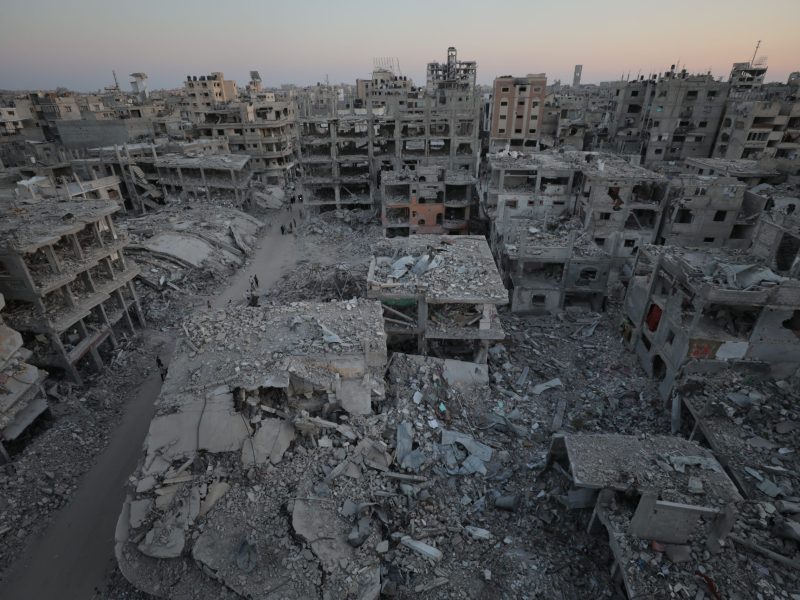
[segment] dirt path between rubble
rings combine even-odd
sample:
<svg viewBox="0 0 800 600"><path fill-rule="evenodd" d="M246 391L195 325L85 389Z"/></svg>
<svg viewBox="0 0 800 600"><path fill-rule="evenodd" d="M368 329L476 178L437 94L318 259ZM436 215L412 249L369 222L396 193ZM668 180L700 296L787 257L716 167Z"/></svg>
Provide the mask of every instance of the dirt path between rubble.
<svg viewBox="0 0 800 600"><path fill-rule="evenodd" d="M224 289L210 300L213 308L222 308L230 302L235 305L245 302L249 289L249 279L253 274L258 277L261 293L265 292L283 275L286 270L295 264L297 259L296 246L296 237L295 233L282 235L280 229L280 225L288 225L294 219L296 224L300 226L299 207L294 205L291 212L282 210L277 220L272 222L265 235L260 238L259 245L254 254L249 257L247 265L241 268L227 283Z"/></svg>
<svg viewBox="0 0 800 600"><path fill-rule="evenodd" d="M145 380L129 403L122 421L111 437L111 441L90 472L84 476L69 505L58 513L42 538L32 544L10 569L0 596L4 600L59 600L70 598L90 600L103 588L109 575L116 567L114 555L114 536L116 523L125 495L125 482L140 458L142 443L153 415L153 405L162 385L156 370ZM292 211L283 211L259 240L259 245L245 267L241 268L210 301L214 308L223 308L230 300L235 306L243 302L249 290L249 277L257 274L262 294L298 261L295 234L281 235L280 225L287 225L294 219L300 225L299 207L295 206ZM173 352L174 340L169 340L169 349L160 349L159 354L164 358ZM154 339L164 339L164 334L147 332Z"/></svg>
<svg viewBox="0 0 800 600"><path fill-rule="evenodd" d="M126 492L124 484L140 458L142 443L152 418L154 401L160 391L161 383L158 371L153 369L151 376L144 380L129 402L121 422L111 436L109 445L97 459L93 467L82 479L69 504L55 515L53 521L40 539L34 542L10 569L4 588L0 589L0 597L4 600L56 600L71 599L88 600L94 597L95 588L102 588L107 575L115 567L114 538L116 523ZM158 354L167 361L173 350L174 340L162 333L147 331L142 334L148 336L148 344L153 354Z"/></svg>

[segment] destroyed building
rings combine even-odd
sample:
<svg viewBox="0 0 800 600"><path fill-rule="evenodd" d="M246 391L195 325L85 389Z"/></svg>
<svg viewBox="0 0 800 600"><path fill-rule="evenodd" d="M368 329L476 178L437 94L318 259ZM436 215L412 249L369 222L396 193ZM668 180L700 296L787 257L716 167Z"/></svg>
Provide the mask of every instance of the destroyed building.
<svg viewBox="0 0 800 600"><path fill-rule="evenodd" d="M623 154L640 156L647 167L663 161L670 161L693 157L710 156L730 89L730 83L717 81L711 74L689 74L686 70L676 71L674 64L669 71L659 74L640 77L633 81L624 81L617 84L611 99L611 119L609 130L614 150Z"/></svg>
<svg viewBox="0 0 800 600"><path fill-rule="evenodd" d="M184 83L185 95L185 103L184 108L189 118L195 121L200 121L205 113L222 104L236 100L238 92L235 81L225 79L223 72L214 72L209 75L193 76L188 76Z"/></svg>
<svg viewBox="0 0 800 600"><path fill-rule="evenodd" d="M627 345L636 354L644 370L657 381L660 394L665 400L670 397L677 377L682 373L702 373L733 365L742 370L767 371L780 378L796 372L800 361L800 280L782 276L774 272L755 256L724 249L706 250L683 249L666 246L643 246L639 251L625 299L624 337Z"/></svg>
<svg viewBox="0 0 800 600"><path fill-rule="evenodd" d="M701 175L680 175L670 179L669 198L659 236L661 244L684 247L729 247L745 249L750 245L763 205L759 203L745 203L745 184L732 177Z"/></svg>
<svg viewBox="0 0 800 600"><path fill-rule="evenodd" d="M763 166L757 161L750 159L699 158L687 158L683 164L683 171L691 174L733 177L750 186L773 181L781 175L776 169L768 166Z"/></svg>
<svg viewBox="0 0 800 600"><path fill-rule="evenodd" d="M512 310L522 312L556 311L564 307L582 307L600 311L611 289L626 281L638 246L656 241L668 198L666 177L643 168L632 165L614 155L571 151L549 152L530 155L505 154L490 156L488 173L483 181L481 199L483 212L491 219L490 234L493 250L506 282L512 291Z"/></svg>
<svg viewBox="0 0 800 600"><path fill-rule="evenodd" d="M300 138L299 159L302 171L303 204L314 212L344 208L370 208L376 196L373 135L369 132L374 126L374 115L365 109L344 109L333 116L326 109L304 114L300 119Z"/></svg>
<svg viewBox="0 0 800 600"><path fill-rule="evenodd" d="M367 297L381 300L390 344L393 348L405 348L413 352L453 358L464 357L476 363L486 363L489 342L502 339L504 335L496 307L508 303L508 294L504 287L486 240L481 236L457 236L417 235L406 238L389 239L377 245L370 263L367 278Z"/></svg>
<svg viewBox="0 0 800 600"><path fill-rule="evenodd" d="M372 413L372 403L385 399L383 376L387 358L380 303L356 299L341 302L301 303L269 308L245 307L235 312L211 311L195 314L184 327L188 336L169 369L145 443L143 460L132 479L133 483L118 523L116 553L123 574L139 588L159 597L227 597L226 588L238 595L269 598L272 587L289 577L293 580L280 594L306 599L320 585L331 591L348 585L332 556L349 545L336 532L340 526L335 516L312 515L319 507L302 500L313 493L310 479L303 477L288 515L271 502L282 502L292 472L304 473L319 452L328 452L327 435L353 441L358 437L347 421ZM248 483L253 475L271 499L241 510L253 497ZM367 459L383 460L383 453L366 438L357 448ZM290 541L291 526L309 542L309 551ZM269 540L284 538L291 546L276 547ZM301 561L289 564L281 559L288 552ZM319 542L321 527L331 536ZM254 536L249 524L255 524L260 533ZM321 567L329 576L321 580Z"/></svg>
<svg viewBox="0 0 800 600"><path fill-rule="evenodd" d="M297 116L294 102L275 101L273 97L271 101L239 102L231 102L224 106L217 106L204 110L194 128L195 133L199 136L210 139L226 139L232 152L251 156L250 166L256 177L264 183L281 184L294 177L296 142L297 132L296 128Z"/></svg>
<svg viewBox="0 0 800 600"><path fill-rule="evenodd" d="M76 382L81 382L79 367L86 358L99 370L104 366L101 352L106 345L117 347L115 325L122 320L134 332L134 318L144 327L144 317L132 282L140 270L125 254L128 236L116 228L112 215L120 210L120 205L110 200L71 200L59 201L47 200L15 206L6 206L0 229L0 291L6 298L6 322L22 334L25 343L33 352L32 363L59 369Z"/></svg>
<svg viewBox="0 0 800 600"><path fill-rule="evenodd" d="M513 218L504 236L498 240L495 250L498 256L498 263L506 284L511 293L511 311L522 313L555 313L563 309L602 311L609 293L610 279L614 265L613 258L581 232L579 224L572 221L547 229L540 222L525 218Z"/></svg>
<svg viewBox="0 0 800 600"><path fill-rule="evenodd" d="M303 173L304 203L315 211L343 208L365 208L379 200L386 236L405 236L417 233L467 233L471 206L475 197L479 149L479 98L474 85L475 63L458 61L451 47L448 56L451 65L435 63L429 65L429 82L425 89L408 85L378 86L364 108L336 101L333 97L322 103L306 103L301 114L300 157Z"/></svg>
<svg viewBox="0 0 800 600"><path fill-rule="evenodd" d="M767 265L781 275L800 278L800 185L787 183L776 186L762 184L747 191L746 196L753 199L754 204L768 207L762 214L753 238L752 253L756 256L765 261Z"/></svg>
<svg viewBox="0 0 800 600"><path fill-rule="evenodd" d="M578 167L559 153L544 152L516 156L510 153L490 155L488 159L488 168L481 180L481 209L483 216L491 220L491 240L502 236L508 231L511 220L519 217L535 219L543 222L552 221L565 214L572 215L575 210L575 196L573 188Z"/></svg>
<svg viewBox="0 0 800 600"><path fill-rule="evenodd" d="M0 464L11 460L4 444L15 441L34 421L38 417L48 409L47 402L42 385L47 373L27 363L32 353L23 346L22 336L3 322L1 311L0 313ZM0 292L0 312L5 306L4 296Z"/></svg>
<svg viewBox="0 0 800 600"><path fill-rule="evenodd" d="M553 437L547 464L556 471L563 494L559 499L571 510L588 509L591 513L587 528L590 533L606 535L614 558L611 570L612 583L625 598L669 598L679 591L697 589L695 570L680 568L680 563L690 560L693 552L714 549L714 559L709 555L703 572L720 581L736 571L736 558L730 551L721 556L719 548L733 528L742 498L733 482L711 452L695 443L673 436L631 436L608 434L569 434ZM660 565L659 552L668 556L673 563L672 568Z"/></svg>
<svg viewBox="0 0 800 600"><path fill-rule="evenodd" d="M151 173L148 178L152 183L160 185L165 196L169 193L176 195L181 193L189 198L205 197L209 201L218 196L235 198L236 202L243 203L248 197L248 190L253 174L249 156L233 154L225 155L220 154L208 156L188 156L172 154L165 154L154 159L153 164L156 170L155 175Z"/></svg>

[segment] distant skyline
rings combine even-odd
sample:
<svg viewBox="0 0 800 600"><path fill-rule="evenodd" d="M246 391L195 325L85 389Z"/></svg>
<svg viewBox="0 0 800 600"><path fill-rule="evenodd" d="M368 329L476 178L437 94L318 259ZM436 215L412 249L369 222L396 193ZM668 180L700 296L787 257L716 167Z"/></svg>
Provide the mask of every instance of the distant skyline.
<svg viewBox="0 0 800 600"><path fill-rule="evenodd" d="M757 57L768 56L767 80L785 82L790 72L800 70L800 36L796 33L800 14L800 0L692 0L674 0L668 4L651 0L553 0L436 1L408 0L395 4L350 0L299 0L278 2L250 0L196 0L186 3L174 0L123 2L115 0L4 0L0 28L0 89L54 89L61 86L78 91L95 91L112 83L112 69L116 71L122 90L130 90L130 72L147 72L151 89L182 87L185 77L220 71L240 85L248 83L250 70L258 70L266 87L289 82L304 86L323 81L354 83L355 79L369 77L375 57L397 57L403 73L422 85L427 62L445 60L447 46L455 46L461 59L478 61L478 83L490 84L495 76L546 72L549 82L571 83L574 64L583 64L583 84L664 72L677 61L691 73L710 72L726 79L732 63L750 61L758 39L763 40Z"/></svg>

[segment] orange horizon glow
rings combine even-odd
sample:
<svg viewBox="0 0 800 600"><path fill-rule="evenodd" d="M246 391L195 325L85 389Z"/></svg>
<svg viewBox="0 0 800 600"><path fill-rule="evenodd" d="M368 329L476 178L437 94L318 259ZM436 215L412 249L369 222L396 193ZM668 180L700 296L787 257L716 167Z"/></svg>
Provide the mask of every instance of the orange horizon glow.
<svg viewBox="0 0 800 600"><path fill-rule="evenodd" d="M655 2L650 0L566 1L515 0L440 2L412 0L392 5L359 0L282 2L234 0L225 3L197 0L190 4L141 0L136 3L93 0L5 0L0 30L0 89L52 89L60 85L82 91L96 90L112 82L111 70L116 70L122 88L128 89L128 73L146 71L151 89L181 87L185 76L221 71L244 86L250 70L259 70L266 86L288 83L307 85L326 80L351 83L370 74L373 57L398 57L403 73L422 83L427 62L444 60L447 46L457 46L460 59L478 61L478 82L490 85L495 76L546 72L549 81L571 82L574 64L583 64L583 84L664 72L677 62L691 73L711 72L726 79L732 63L750 61L758 39L763 41L757 56L768 56L767 81L786 81L789 73L800 70L800 36L796 35L800 4L797 0L766 0L760 3L726 0Z"/></svg>

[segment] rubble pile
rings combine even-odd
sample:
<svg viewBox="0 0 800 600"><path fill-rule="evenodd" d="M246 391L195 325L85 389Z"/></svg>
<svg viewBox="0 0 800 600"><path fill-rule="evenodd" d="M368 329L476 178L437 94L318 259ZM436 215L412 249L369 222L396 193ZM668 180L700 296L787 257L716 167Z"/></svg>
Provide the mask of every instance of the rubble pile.
<svg viewBox="0 0 800 600"><path fill-rule="evenodd" d="M405 292L414 294L420 289L424 289L429 302L453 300L465 303L476 297L476 302L505 304L508 299L508 294L501 280L485 238L481 236L459 236L417 235L409 238L384 239L376 245L374 251L374 267L370 282L375 288L390 294L399 295Z"/></svg>
<svg viewBox="0 0 800 600"><path fill-rule="evenodd" d="M328 414L324 419L290 406L266 407L263 395L255 423L270 423L272 442L265 445L266 455L245 442L241 452L217 452L168 461L162 454L149 453L135 486L137 493L122 515L131 526L121 559L124 573L144 589L158 595L168 595L158 582L169 581L171 599L207 594L223 597L268 597L280 585L279 597L378 598L380 594L402 598L484 598L500 590L513 597L535 588L547 598L563 590L567 597L610 597L605 565L609 558L606 547L580 532L553 529L529 515L540 492L531 482L527 436L530 424L517 414L491 410L486 366L396 353L388 369L389 392L374 415Z"/></svg>
<svg viewBox="0 0 800 600"><path fill-rule="evenodd" d="M368 257L376 240L382 239L382 232L373 210L350 210L338 209L333 211L323 212L315 216L309 216L298 228L302 241L314 251L320 250L312 247L324 242L326 251L335 251L341 256Z"/></svg>
<svg viewBox="0 0 800 600"><path fill-rule="evenodd" d="M500 313L507 339L489 348L489 362L493 394L502 404L523 412L535 425L534 434L545 452L552 432L569 431L632 433L642 432L661 433L669 430L669 416L658 396L654 384L641 369L633 355L625 350L620 341L618 307L612 306L606 314L583 313L577 317L564 312L557 316L522 317L506 312Z"/></svg>
<svg viewBox="0 0 800 600"><path fill-rule="evenodd" d="M143 298L143 306L147 318L155 323L172 324L176 305L180 305L186 296L197 296L218 288L226 278L240 267L257 243L259 232L265 227L263 222L236 209L213 206L201 203L183 207L172 205L164 210L125 220L123 227L130 235L132 243L128 246L128 250L142 269L136 284Z"/></svg>
<svg viewBox="0 0 800 600"><path fill-rule="evenodd" d="M339 263L331 265L310 262L306 262L298 265L285 275L281 279L275 286L266 292L265 299L276 304L283 304L299 301L320 301L330 299L337 299L342 300L357 297L365 297L366 291L367 261L354 264Z"/></svg>

